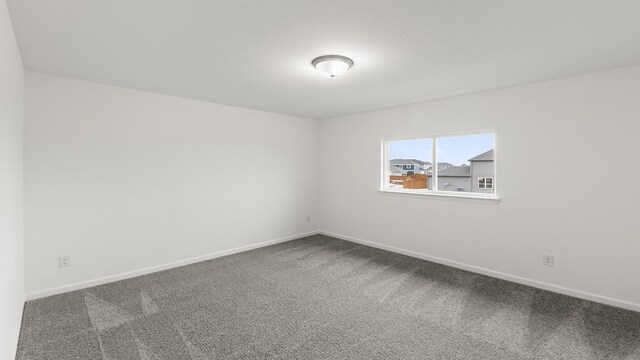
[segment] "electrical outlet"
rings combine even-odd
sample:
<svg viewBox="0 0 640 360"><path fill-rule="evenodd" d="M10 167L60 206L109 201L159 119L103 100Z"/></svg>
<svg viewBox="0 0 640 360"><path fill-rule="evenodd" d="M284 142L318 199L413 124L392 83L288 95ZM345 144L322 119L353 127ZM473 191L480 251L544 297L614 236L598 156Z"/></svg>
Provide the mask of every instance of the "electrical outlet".
<svg viewBox="0 0 640 360"><path fill-rule="evenodd" d="M60 257L59 258L59 268L67 267L71 266L71 261L70 256L62 256Z"/></svg>
<svg viewBox="0 0 640 360"><path fill-rule="evenodd" d="M553 267L554 265L554 257L550 255L543 255L543 265Z"/></svg>
<svg viewBox="0 0 640 360"><path fill-rule="evenodd" d="M309 223L311 222L311 217L309 214L306 218L306 222Z"/></svg>

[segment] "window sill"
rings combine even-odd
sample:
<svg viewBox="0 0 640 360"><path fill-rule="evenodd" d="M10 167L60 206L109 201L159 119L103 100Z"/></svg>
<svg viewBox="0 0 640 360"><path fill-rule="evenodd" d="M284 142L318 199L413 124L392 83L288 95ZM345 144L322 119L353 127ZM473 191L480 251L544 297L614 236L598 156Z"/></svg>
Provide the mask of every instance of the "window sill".
<svg viewBox="0 0 640 360"><path fill-rule="evenodd" d="M422 190L404 190L382 189L377 191L382 194L407 196L429 197L441 200L448 200L468 202L491 204L497 204L500 202L500 198L494 194L467 193L457 192L434 191Z"/></svg>

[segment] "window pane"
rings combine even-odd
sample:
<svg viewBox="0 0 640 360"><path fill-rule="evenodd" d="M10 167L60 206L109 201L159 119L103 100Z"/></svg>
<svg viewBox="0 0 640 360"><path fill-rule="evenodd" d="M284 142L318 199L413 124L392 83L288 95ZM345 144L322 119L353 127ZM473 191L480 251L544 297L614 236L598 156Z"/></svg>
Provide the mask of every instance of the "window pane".
<svg viewBox="0 0 640 360"><path fill-rule="evenodd" d="M491 178L495 177L494 152L494 134L481 134L473 135L442 137L437 138L438 183L438 190L447 191L477 192L484 193L493 193L493 181L485 178Z"/></svg>
<svg viewBox="0 0 640 360"><path fill-rule="evenodd" d="M419 139L415 140L392 141L388 142L388 172L387 187L395 189L425 189L430 188L430 182L428 177L431 171L432 159L432 139Z"/></svg>
<svg viewBox="0 0 640 360"><path fill-rule="evenodd" d="M486 181L486 187L487 189L491 189L493 186L493 179L491 178L487 178Z"/></svg>

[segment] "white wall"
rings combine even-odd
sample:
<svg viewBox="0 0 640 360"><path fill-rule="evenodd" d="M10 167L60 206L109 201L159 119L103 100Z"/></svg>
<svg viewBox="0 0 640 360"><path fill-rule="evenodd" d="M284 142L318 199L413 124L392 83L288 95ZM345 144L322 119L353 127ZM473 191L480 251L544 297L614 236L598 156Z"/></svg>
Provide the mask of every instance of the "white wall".
<svg viewBox="0 0 640 360"><path fill-rule="evenodd" d="M27 294L30 298L88 285L80 283L273 240L297 236L317 229L319 182L319 121L203 102L28 72L26 81L25 116L25 241ZM71 255L72 267L58 269L59 255ZM312 221L307 224L306 215L312 215Z"/></svg>
<svg viewBox="0 0 640 360"><path fill-rule="evenodd" d="M272 240L288 238L314 231L321 208L321 231L347 238L374 243L506 278L625 307L640 310L640 288L638 284L640 243L636 222L640 194L633 183L613 186L597 183L603 172L618 172L628 179L640 179L640 169L637 165L640 106L640 67L626 68L331 119L318 121L261 112L33 73L27 73L25 119L25 240L27 293L33 297L83 286L94 280ZM475 131L496 130L498 147L499 204L379 193L380 140L384 138ZM58 270L58 255L71 255L72 267ZM541 266L542 253L555 255L555 268ZM18 169L11 187L11 194L19 194ZM416 237L415 227L432 230Z"/></svg>
<svg viewBox="0 0 640 360"><path fill-rule="evenodd" d="M638 228L638 207L640 203L640 66L591 74L325 120L321 124L322 213L320 227L322 231L412 252L487 273L630 308L640 311L640 232ZM492 129L497 132L499 194L503 200L497 205L413 196L378 193L380 173L380 140L385 138L475 131ZM612 186L600 181L603 173L616 173L631 182ZM555 255L555 268L541 266L543 253ZM419 236L415 234L416 223L423 229L432 229Z"/></svg>
<svg viewBox="0 0 640 360"><path fill-rule="evenodd" d="M24 70L7 10L6 2L2 0L0 4L0 294L0 359L11 359L15 357L16 347L24 299L24 274L22 225L23 197L22 191L23 155L22 146Z"/></svg>

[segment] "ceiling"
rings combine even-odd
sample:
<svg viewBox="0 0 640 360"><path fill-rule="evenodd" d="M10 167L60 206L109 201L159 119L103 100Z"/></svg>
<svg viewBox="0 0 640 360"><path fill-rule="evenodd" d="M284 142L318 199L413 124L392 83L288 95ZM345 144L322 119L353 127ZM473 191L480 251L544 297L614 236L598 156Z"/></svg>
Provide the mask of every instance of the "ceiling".
<svg viewBox="0 0 640 360"><path fill-rule="evenodd" d="M640 0L339 0L189 0L7 0L25 66L28 70L219 103L319 119L472 92L636 64L640 63ZM327 53L350 56L356 64L345 76L333 79L323 77L309 64L313 58Z"/></svg>

